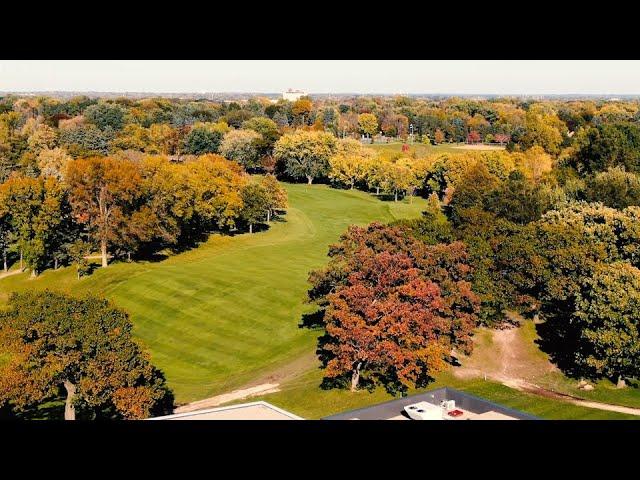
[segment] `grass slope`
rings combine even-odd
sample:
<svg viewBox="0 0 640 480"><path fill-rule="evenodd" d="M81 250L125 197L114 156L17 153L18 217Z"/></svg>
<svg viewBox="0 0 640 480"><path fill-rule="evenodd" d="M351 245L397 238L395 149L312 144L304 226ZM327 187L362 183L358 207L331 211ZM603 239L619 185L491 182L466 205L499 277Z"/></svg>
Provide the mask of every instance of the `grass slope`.
<svg viewBox="0 0 640 480"><path fill-rule="evenodd" d="M108 297L131 314L135 334L151 352L153 362L164 371L179 403L205 398L239 386L253 379L261 373L293 359L315 347L316 332L298 328L302 314L311 308L304 304L308 272L325 264L327 248L351 224L365 224L375 220L386 221L408 216L417 216L424 206L424 200L414 198L412 202L383 202L363 192L331 189L325 185L286 185L291 204L284 222L274 222L267 232L232 236L212 235L209 240L198 248L157 263L118 263L97 271L90 277L77 282L73 268L45 272L35 280L29 279L27 273L0 279L0 293L5 299L12 290L52 288L73 293L91 292Z"/></svg>

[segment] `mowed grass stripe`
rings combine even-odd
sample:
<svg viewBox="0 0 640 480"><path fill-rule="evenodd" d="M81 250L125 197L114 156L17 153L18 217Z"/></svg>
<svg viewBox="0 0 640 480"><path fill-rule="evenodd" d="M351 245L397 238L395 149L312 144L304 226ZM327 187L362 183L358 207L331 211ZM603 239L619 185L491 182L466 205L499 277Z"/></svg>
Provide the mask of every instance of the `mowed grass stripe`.
<svg viewBox="0 0 640 480"><path fill-rule="evenodd" d="M91 277L77 282L73 268L45 272L39 279L29 280L27 274L0 279L0 293L24 289L51 288L77 294L88 292L105 295L130 313L136 335L148 349L155 364L163 370L180 403L208 397L240 386L268 370L315 349L316 332L298 328L302 314L313 308L305 302L308 272L325 264L329 244L334 243L350 224L364 225L372 221L386 222L398 217L418 216L426 203L419 198L412 202L383 202L371 195L359 191L337 190L321 185L286 184L291 204L283 221L274 221L266 232L228 236L215 234L197 248L155 263L116 263L105 269L97 269Z"/></svg>

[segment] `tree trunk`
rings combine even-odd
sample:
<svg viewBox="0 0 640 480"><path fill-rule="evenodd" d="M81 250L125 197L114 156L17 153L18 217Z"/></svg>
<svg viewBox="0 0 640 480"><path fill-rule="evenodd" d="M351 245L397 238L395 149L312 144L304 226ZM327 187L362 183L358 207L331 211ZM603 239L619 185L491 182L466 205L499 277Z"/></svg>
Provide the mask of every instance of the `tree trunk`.
<svg viewBox="0 0 640 480"><path fill-rule="evenodd" d="M307 176L308 184L309 185L311 185L313 180L313 177L309 176Z"/></svg>
<svg viewBox="0 0 640 480"><path fill-rule="evenodd" d="M380 195L379 194L380 187L378 187L380 186L376 187L376 195Z"/></svg>
<svg viewBox="0 0 640 480"><path fill-rule="evenodd" d="M269 223L271 219L271 210L269 209L267 209L267 223Z"/></svg>
<svg viewBox="0 0 640 480"><path fill-rule="evenodd" d="M107 267L108 265L107 252L107 243L106 239L102 239L101 242L101 251L102 263L102 267Z"/></svg>
<svg viewBox="0 0 640 480"><path fill-rule="evenodd" d="M354 188L354 184L352 183L350 187L351 190L355 189Z"/></svg>
<svg viewBox="0 0 640 480"><path fill-rule="evenodd" d="M77 279L80 280L81 278L79 265L77 268Z"/></svg>
<svg viewBox="0 0 640 480"><path fill-rule="evenodd" d="M249 233L252 234L253 232L253 227L252 229L253 225L251 224L249 224Z"/></svg>
<svg viewBox="0 0 640 480"><path fill-rule="evenodd" d="M36 278L38 274L36 267L32 267L30 277L32 278Z"/></svg>
<svg viewBox="0 0 640 480"><path fill-rule="evenodd" d="M23 252L21 248L20 253L20 270L21 272L24 271L23 262Z"/></svg>
<svg viewBox="0 0 640 480"><path fill-rule="evenodd" d="M618 378L616 388L620 389L625 388L626 388L626 382L624 378L620 375Z"/></svg>
<svg viewBox="0 0 640 480"><path fill-rule="evenodd" d="M352 373L351 384L351 391L353 392L357 390L359 382L360 376L361 361L360 363L359 361Z"/></svg>
<svg viewBox="0 0 640 480"><path fill-rule="evenodd" d="M7 272L8 270L7 258L7 254L6 249L3 249L3 261L4 271Z"/></svg>
<svg viewBox="0 0 640 480"><path fill-rule="evenodd" d="M398 194L397 190L395 191L394 192L394 201L397 202L398 200Z"/></svg>
<svg viewBox="0 0 640 480"><path fill-rule="evenodd" d="M128 262L131 262L131 252L127 252L127 256Z"/></svg>
<svg viewBox="0 0 640 480"><path fill-rule="evenodd" d="M76 386L67 380L64 380L64 386L67 393L67 397L65 403L65 411L64 416L65 420L76 420L75 411L75 407L73 401L76 391Z"/></svg>
<svg viewBox="0 0 640 480"><path fill-rule="evenodd" d="M56 258L54 258L54 270L57 270L58 268L58 259Z"/></svg>

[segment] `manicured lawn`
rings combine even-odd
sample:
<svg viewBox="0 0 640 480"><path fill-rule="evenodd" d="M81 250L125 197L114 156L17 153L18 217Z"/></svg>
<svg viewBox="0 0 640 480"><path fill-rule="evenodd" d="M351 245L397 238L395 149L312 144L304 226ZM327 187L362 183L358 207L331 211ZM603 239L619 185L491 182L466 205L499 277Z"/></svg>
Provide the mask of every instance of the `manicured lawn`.
<svg viewBox="0 0 640 480"><path fill-rule="evenodd" d="M323 390L319 388L322 374L320 370L313 370L282 386L282 391L250 400L264 400L307 419L316 419L333 414L394 399L381 388L371 393L364 391L352 393L347 390ZM461 380L448 373L444 373L424 391L447 386L473 394L503 405L529 413L545 419L571 419L580 420L609 419L613 420L638 419L636 416L575 406L564 402L548 399L514 390L495 382L480 380Z"/></svg>
<svg viewBox="0 0 640 480"><path fill-rule="evenodd" d="M412 143L406 142L409 147L409 153L410 155L414 153L418 158L430 154L444 152L456 152L460 153L466 149L473 149L473 147L469 147L464 144L450 144L428 145L417 143L410 144ZM384 156L392 156L402 153L402 147L403 143L397 142L399 143L378 144L366 145L380 152Z"/></svg>
<svg viewBox="0 0 640 480"><path fill-rule="evenodd" d="M46 271L38 279L30 280L27 273L0 279L0 294L5 299L12 290L52 288L73 293L89 292L106 296L130 313L135 326L134 333L149 349L154 363L164 371L179 403L205 398L242 385L259 375L315 348L316 332L298 328L302 314L313 308L305 303L308 272L325 264L328 245L336 241L349 224L366 224L375 220L387 222L399 217L418 216L426 201L414 198L412 202L384 202L364 192L333 189L323 185L289 184L290 209L282 222L274 222L268 231L234 236L212 235L206 243L195 249L160 262L116 263L105 269L97 269L91 276L80 281L76 280L74 268Z"/></svg>

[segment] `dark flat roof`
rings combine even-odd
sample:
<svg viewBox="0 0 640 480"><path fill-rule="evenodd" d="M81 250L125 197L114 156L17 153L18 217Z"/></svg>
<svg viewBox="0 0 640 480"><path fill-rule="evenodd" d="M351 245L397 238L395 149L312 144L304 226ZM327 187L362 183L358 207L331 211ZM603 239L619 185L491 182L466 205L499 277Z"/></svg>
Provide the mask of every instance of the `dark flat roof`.
<svg viewBox="0 0 640 480"><path fill-rule="evenodd" d="M367 420L387 420L403 414L405 406L424 401L438 406L444 400L455 400L456 407L478 414L493 411L506 415L519 420L539 420L539 418L523 412L503 406L476 396L449 387L445 387L393 400L375 405L325 417L324 420L348 420L352 419Z"/></svg>

